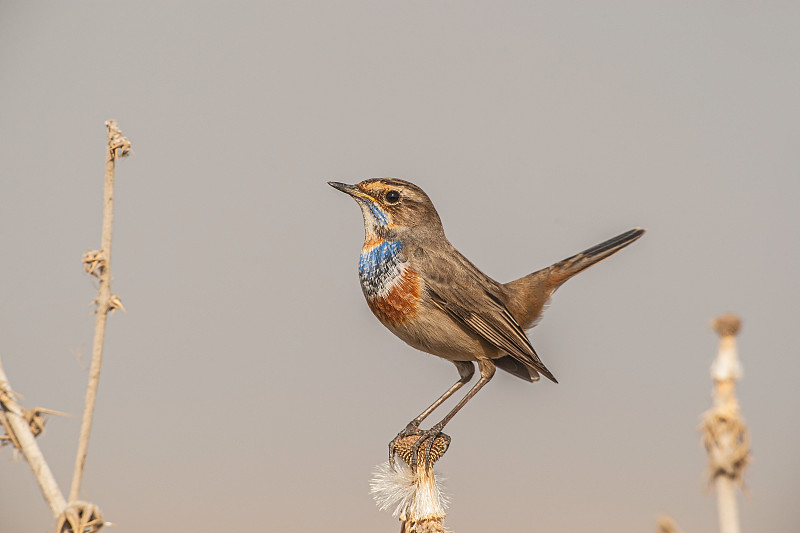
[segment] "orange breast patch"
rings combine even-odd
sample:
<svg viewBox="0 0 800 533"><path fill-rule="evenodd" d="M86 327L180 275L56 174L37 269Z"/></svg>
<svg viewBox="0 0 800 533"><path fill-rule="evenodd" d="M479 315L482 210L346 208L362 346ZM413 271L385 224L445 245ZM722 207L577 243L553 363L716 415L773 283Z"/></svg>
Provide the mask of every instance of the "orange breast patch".
<svg viewBox="0 0 800 533"><path fill-rule="evenodd" d="M381 321L396 325L416 316L418 308L420 289L420 283L418 273L406 267L396 279L384 296L375 295L367 298L369 306L373 312Z"/></svg>

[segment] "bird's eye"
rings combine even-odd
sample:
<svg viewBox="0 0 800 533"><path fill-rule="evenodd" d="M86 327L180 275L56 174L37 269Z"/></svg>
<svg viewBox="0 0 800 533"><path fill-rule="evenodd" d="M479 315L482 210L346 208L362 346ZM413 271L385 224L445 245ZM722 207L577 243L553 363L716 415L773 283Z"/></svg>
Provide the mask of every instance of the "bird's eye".
<svg viewBox="0 0 800 533"><path fill-rule="evenodd" d="M392 204L393 204L397 203L400 199L400 193L396 190L391 190L386 193L385 198L386 202Z"/></svg>

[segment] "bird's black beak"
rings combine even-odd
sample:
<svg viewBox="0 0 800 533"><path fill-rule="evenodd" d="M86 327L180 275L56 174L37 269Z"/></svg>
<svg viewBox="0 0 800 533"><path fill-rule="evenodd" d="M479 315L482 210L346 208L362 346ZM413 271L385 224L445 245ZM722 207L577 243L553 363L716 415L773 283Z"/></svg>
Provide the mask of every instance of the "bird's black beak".
<svg viewBox="0 0 800 533"><path fill-rule="evenodd" d="M376 201L371 196L363 192L356 186L338 182L329 181L328 184L333 187L351 196L357 200L366 200L372 202Z"/></svg>
<svg viewBox="0 0 800 533"><path fill-rule="evenodd" d="M358 189L353 185L346 184L341 182L329 181L328 184L336 189L346 193L352 196L356 195Z"/></svg>

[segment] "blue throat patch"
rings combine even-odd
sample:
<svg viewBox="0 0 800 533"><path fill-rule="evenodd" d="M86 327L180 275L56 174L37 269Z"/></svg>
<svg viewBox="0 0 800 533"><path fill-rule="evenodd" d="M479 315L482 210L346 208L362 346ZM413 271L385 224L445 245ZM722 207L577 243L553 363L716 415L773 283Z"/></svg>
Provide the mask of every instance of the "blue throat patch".
<svg viewBox="0 0 800 533"><path fill-rule="evenodd" d="M398 256L403 247L403 243L399 241L384 241L365 252L362 252L359 262L359 275L363 291L368 294L374 294L380 291L383 287L394 279L400 272L398 266L401 261Z"/></svg>

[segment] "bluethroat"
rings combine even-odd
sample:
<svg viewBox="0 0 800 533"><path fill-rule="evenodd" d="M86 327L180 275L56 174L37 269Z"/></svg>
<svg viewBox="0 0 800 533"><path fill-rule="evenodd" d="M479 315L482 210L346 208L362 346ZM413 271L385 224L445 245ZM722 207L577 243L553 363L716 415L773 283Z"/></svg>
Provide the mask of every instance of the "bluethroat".
<svg viewBox="0 0 800 533"><path fill-rule="evenodd" d="M565 281L594 264L614 254L642 236L645 229L633 229L568 258L516 280L503 284L486 275L454 248L445 236L440 218L430 199L422 189L407 181L391 178L374 178L352 185L329 181L331 186L352 196L361 207L365 228L365 240L359 260L359 278L368 306L383 325L412 347L453 362L461 378L409 424L389 445L390 462L394 463L395 447L399 439L412 435L420 435L414 446L412 460L415 464L420 445L427 441L425 452L429 454L434 440L441 435L444 427L467 402L491 379L498 368L529 382L539 381L540 374L558 383L534 350L524 331L535 326L551 296ZM473 361L477 363L481 378L442 420L425 432L418 429L423 420L471 379L474 374Z"/></svg>

